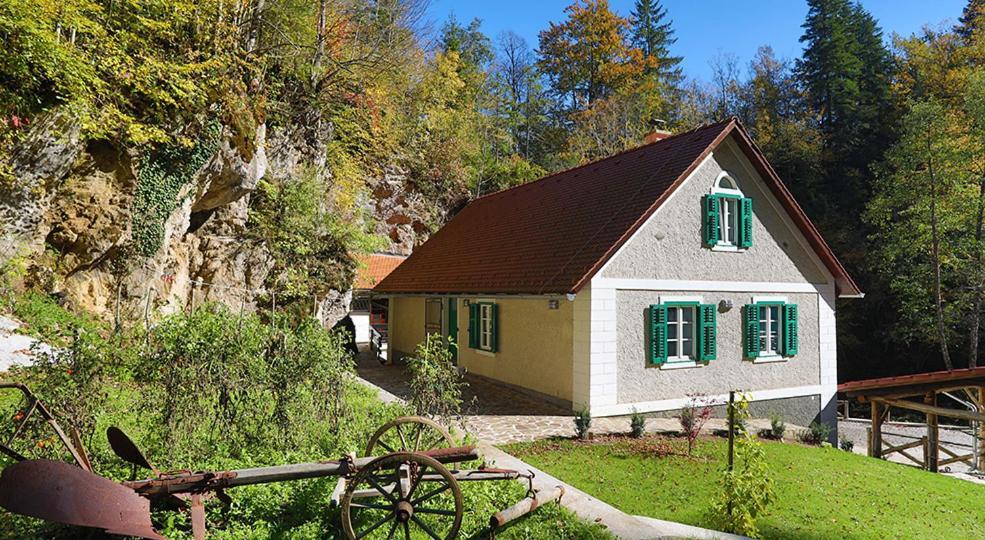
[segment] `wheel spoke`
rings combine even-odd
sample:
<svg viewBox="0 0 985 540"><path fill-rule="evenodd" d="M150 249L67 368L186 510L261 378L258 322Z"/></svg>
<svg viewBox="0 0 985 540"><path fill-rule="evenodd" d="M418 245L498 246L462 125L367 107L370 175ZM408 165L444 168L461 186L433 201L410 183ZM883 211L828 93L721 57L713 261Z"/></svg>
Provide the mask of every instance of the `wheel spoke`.
<svg viewBox="0 0 985 540"><path fill-rule="evenodd" d="M404 521L403 526L405 538L405 540L411 540L411 538L409 526L409 522Z"/></svg>
<svg viewBox="0 0 985 540"><path fill-rule="evenodd" d="M381 520L377 522L367 530L357 535L356 538L357 540L365 537L387 522L392 516L396 519L392 511Z"/></svg>
<svg viewBox="0 0 985 540"><path fill-rule="evenodd" d="M436 540L441 540L440 536L439 536L426 524L422 521L416 516L412 514L411 519L413 521L423 530L430 536Z"/></svg>
<svg viewBox="0 0 985 540"><path fill-rule="evenodd" d="M398 502L393 496L393 495L383 488L376 480L372 475L367 475L365 478L373 487L391 502L395 504Z"/></svg>
<svg viewBox="0 0 985 540"><path fill-rule="evenodd" d="M418 451L422 448L420 444L424 429L424 424L416 424L416 431L414 451Z"/></svg>
<svg viewBox="0 0 985 540"><path fill-rule="evenodd" d="M397 424L395 427L401 442L401 449L404 450L410 449L408 444L401 428L401 424Z"/></svg>
<svg viewBox="0 0 985 540"><path fill-rule="evenodd" d="M382 447L390 453L395 453L394 449L384 442L381 437L377 442L378 445Z"/></svg>
<svg viewBox="0 0 985 540"><path fill-rule="evenodd" d="M415 507L415 513L428 514L435 514L449 516L455 516L457 511L451 510L440 509L426 508L421 508Z"/></svg>
<svg viewBox="0 0 985 540"><path fill-rule="evenodd" d="M399 521L395 519L387 535L387 540L391 540L392 539L397 528L399 524Z"/></svg>
<svg viewBox="0 0 985 540"><path fill-rule="evenodd" d="M445 484L440 487L422 496L415 500L411 501L411 504L416 507L418 505L450 489L450 484Z"/></svg>

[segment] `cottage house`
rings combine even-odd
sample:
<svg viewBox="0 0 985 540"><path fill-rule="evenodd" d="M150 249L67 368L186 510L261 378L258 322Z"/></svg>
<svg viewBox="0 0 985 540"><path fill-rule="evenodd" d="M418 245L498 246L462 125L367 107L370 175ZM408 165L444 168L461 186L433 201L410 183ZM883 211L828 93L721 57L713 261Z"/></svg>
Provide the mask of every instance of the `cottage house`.
<svg viewBox="0 0 985 540"><path fill-rule="evenodd" d="M863 295L738 121L734 119L677 135L474 200L374 288L374 294L389 297L389 346L399 355L412 353L428 332L450 337L458 364L473 373L603 416L678 410L693 392L724 399L731 388L748 391L756 414L774 411L803 426L817 418L834 423L837 378L835 300Z"/></svg>

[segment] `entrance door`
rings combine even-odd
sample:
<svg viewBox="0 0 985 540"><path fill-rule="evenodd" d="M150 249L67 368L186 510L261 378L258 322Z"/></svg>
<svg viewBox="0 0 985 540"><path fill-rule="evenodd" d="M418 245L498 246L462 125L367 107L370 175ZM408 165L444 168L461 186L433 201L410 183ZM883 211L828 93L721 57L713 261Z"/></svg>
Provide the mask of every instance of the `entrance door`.
<svg viewBox="0 0 985 540"><path fill-rule="evenodd" d="M425 301L425 333L442 335L443 326L442 321L443 317L442 300L437 298L430 298Z"/></svg>
<svg viewBox="0 0 985 540"><path fill-rule="evenodd" d="M448 335L450 339L450 351L452 355L452 359L457 365L459 344L458 331L457 302L457 298L448 298L448 306L447 310L448 318L448 322L447 326L448 330Z"/></svg>

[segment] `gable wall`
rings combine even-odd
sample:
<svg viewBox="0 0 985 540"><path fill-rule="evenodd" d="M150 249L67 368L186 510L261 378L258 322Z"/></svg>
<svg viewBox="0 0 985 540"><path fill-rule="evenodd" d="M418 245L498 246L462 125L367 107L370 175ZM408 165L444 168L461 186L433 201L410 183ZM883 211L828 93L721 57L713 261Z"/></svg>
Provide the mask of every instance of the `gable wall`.
<svg viewBox="0 0 985 540"><path fill-rule="evenodd" d="M799 231L786 223L778 203L743 154L729 141L715 151L603 268L601 276L607 278L641 279L815 283L831 282L830 274L816 263L813 255L801 242L803 238ZM702 227L703 219L702 196L708 193L722 170L728 171L746 197L753 198L754 218L753 246L736 252L712 251L702 244Z"/></svg>

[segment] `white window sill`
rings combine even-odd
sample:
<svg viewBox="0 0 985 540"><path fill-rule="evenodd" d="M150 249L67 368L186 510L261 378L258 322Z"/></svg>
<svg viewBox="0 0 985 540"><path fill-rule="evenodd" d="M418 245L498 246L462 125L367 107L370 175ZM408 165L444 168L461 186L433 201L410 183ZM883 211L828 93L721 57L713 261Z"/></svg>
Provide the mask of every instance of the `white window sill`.
<svg viewBox="0 0 985 540"><path fill-rule="evenodd" d="M711 251L722 252L738 252L741 250L738 246L731 244L718 244L711 247Z"/></svg>
<svg viewBox="0 0 985 540"><path fill-rule="evenodd" d="M497 355L494 353L486 350L478 349L473 349L475 352L481 355L489 357L494 357Z"/></svg>
<svg viewBox="0 0 985 540"><path fill-rule="evenodd" d="M753 359L753 363L755 364L768 363L785 362L789 359L783 356L775 355L769 355L765 356L760 356Z"/></svg>
<svg viewBox="0 0 985 540"><path fill-rule="evenodd" d="M678 359L669 359L660 365L660 369L664 370L675 369L681 369L702 367L702 365L689 358L682 358Z"/></svg>

